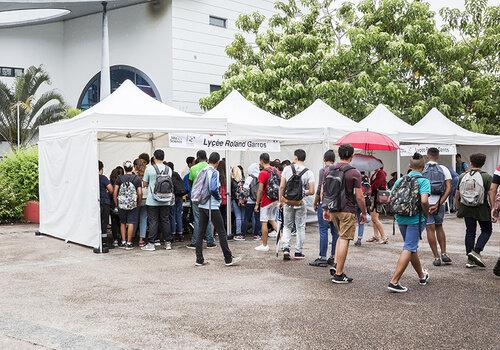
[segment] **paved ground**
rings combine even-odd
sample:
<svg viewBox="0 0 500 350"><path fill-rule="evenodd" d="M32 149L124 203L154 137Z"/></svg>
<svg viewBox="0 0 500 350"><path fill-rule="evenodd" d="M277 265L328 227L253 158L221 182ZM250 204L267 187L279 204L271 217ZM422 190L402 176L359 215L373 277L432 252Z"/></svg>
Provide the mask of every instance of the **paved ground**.
<svg viewBox="0 0 500 350"><path fill-rule="evenodd" d="M391 243L384 246L369 244L351 248L346 270L355 280L351 285L334 285L329 281L327 269L308 267L308 260L284 262L270 253L258 253L253 250L254 242L231 242L235 254L245 256L241 266L229 268L223 266L220 250L209 251L206 255L211 265L200 268L193 267L194 252L178 245L171 251L142 252L136 249L130 252L116 249L105 255L93 254L90 249L47 237L34 237L34 226L0 226L0 349L258 349L400 349L500 349L500 279L493 275L492 268L500 254L500 234L497 226L484 254L489 267L484 270L468 270L464 268L462 221L456 219L447 221L449 249L454 265L430 269L431 285L419 286L412 270L408 269L402 281L411 290L405 295L389 294L385 288L400 251L401 241L399 235L391 236ZM309 226L305 254L312 259L317 253L317 229ZM429 267L432 258L425 242L421 253L425 266ZM391 232L392 228L387 222L386 229Z"/></svg>

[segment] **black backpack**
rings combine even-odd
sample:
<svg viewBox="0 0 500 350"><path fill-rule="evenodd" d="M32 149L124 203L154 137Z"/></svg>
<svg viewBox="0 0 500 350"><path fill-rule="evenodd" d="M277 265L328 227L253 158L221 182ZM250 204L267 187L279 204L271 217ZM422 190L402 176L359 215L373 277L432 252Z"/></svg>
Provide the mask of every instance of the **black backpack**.
<svg viewBox="0 0 500 350"><path fill-rule="evenodd" d="M280 177L277 170L275 168L271 167L265 170L270 173L267 182L266 196L271 200L274 201L279 199Z"/></svg>
<svg viewBox="0 0 500 350"><path fill-rule="evenodd" d="M327 209L331 212L340 212L345 209L347 202L347 194L345 180L345 173L350 170L355 168L349 165L344 165L339 168L332 166L325 168L324 173L327 175L324 177L323 188L323 196L322 200L323 208Z"/></svg>
<svg viewBox="0 0 500 350"><path fill-rule="evenodd" d="M302 181L301 177L309 170L306 168L299 173L298 174L296 170L293 164L291 165L292 175L286 183L284 194L284 196L287 200L294 201L301 201L304 196Z"/></svg>
<svg viewBox="0 0 500 350"><path fill-rule="evenodd" d="M249 187L249 198L253 201L255 202L257 199L257 194L259 185L258 180L258 178L253 175L250 175L251 178L252 176L252 180Z"/></svg>
<svg viewBox="0 0 500 350"><path fill-rule="evenodd" d="M172 180L174 188L174 193L176 197L182 197L187 194L184 186L184 182L180 175L177 172L173 171L172 176Z"/></svg>

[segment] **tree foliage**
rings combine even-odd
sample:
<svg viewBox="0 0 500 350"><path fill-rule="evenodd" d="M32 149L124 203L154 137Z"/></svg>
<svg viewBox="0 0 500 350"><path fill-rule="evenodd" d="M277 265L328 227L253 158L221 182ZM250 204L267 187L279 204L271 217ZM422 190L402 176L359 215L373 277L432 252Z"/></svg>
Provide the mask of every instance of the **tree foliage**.
<svg viewBox="0 0 500 350"><path fill-rule="evenodd" d="M438 29L435 22L435 14L426 2L407 0L363 0L356 6L348 1L339 5L330 0L275 1L277 12L267 22L260 13L241 15L235 24L244 34L236 34L234 41L226 48L226 52L233 61L225 74L221 89L200 100L200 105L208 110L223 99L232 89L236 89L259 106L286 119L295 115L311 104L317 98L321 98L338 111L357 120L363 119L378 103L383 103L407 122L415 123L434 106L451 119L465 127L483 132L500 133L500 78L499 74L500 28L500 7L487 7L487 0L465 0L465 10L445 8L440 11L446 25Z"/></svg>
<svg viewBox="0 0 500 350"><path fill-rule="evenodd" d="M47 73L41 66L37 67L31 66L20 76L16 78L13 89L9 88L6 84L0 81L0 135L10 144L13 149L17 144L17 131L18 127L17 116L17 109L19 111L20 146L23 147L29 144L38 134L38 129L40 125L49 124L62 118L65 110L64 102L62 96L54 90L49 90L37 96L38 89L44 84L50 84L50 79Z"/></svg>

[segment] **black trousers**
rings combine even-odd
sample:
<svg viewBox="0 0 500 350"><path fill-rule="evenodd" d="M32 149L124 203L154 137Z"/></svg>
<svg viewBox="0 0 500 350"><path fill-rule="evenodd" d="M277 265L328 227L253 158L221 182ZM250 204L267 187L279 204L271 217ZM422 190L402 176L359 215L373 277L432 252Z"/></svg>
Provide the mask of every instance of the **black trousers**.
<svg viewBox="0 0 500 350"><path fill-rule="evenodd" d="M474 218L470 217L465 217L464 219L466 227L465 244L466 250L466 254L470 253L473 250L479 253L483 250L486 244L491 236L492 232L492 221L479 221ZM480 234L476 242L476 232L478 222L480 227Z"/></svg>
<svg viewBox="0 0 500 350"><path fill-rule="evenodd" d="M229 248L228 243L226 232L223 219L221 213L219 209L212 209L210 214L212 223L214 227L214 231L218 233L219 239L219 243L223 253L225 262L228 263L232 261L232 254ZM199 208L200 220L199 224L200 230L199 232L206 232L209 220L209 210L207 209ZM196 262L200 263L204 263L203 250L203 241L204 235L200 234L197 238L196 245Z"/></svg>
<svg viewBox="0 0 500 350"><path fill-rule="evenodd" d="M101 238L103 242L106 242L107 236L107 228L109 223L110 207L108 204L102 204L101 202L100 207L100 212L101 232Z"/></svg>
<svg viewBox="0 0 500 350"><path fill-rule="evenodd" d="M113 239L118 241L121 240L120 223L119 217L117 213L111 213L111 228Z"/></svg>
<svg viewBox="0 0 500 350"><path fill-rule="evenodd" d="M172 235L170 225L169 216L171 208L170 206L147 206L148 219L147 219L149 231L148 242L153 244L158 238L159 232L161 232L166 242L172 242Z"/></svg>

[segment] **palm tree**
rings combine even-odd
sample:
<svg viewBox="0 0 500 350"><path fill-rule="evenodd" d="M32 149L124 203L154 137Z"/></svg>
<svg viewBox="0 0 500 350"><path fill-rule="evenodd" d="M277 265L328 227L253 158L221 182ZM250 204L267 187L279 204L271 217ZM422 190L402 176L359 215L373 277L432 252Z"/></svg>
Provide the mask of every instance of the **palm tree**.
<svg viewBox="0 0 500 350"><path fill-rule="evenodd" d="M0 81L0 134L10 145L13 150L17 143L17 135L18 129L17 114L19 109L20 146L24 147L38 135L38 130L40 125L48 124L63 118L63 114L66 107L63 100L62 95L54 90L50 90L43 93L37 98L37 91L42 84L51 84L50 79L46 71L40 66L31 66L21 75L16 78L13 91L4 83Z"/></svg>

